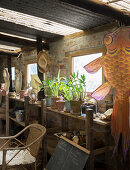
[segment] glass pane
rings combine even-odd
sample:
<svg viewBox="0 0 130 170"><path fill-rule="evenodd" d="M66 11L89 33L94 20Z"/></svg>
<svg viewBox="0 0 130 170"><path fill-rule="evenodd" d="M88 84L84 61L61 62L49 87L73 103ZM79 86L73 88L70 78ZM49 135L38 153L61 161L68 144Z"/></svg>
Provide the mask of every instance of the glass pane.
<svg viewBox="0 0 130 170"><path fill-rule="evenodd" d="M28 78L27 82L30 83L31 79L31 75L36 74L37 74L37 63L33 63L35 64L28 64Z"/></svg>
<svg viewBox="0 0 130 170"><path fill-rule="evenodd" d="M87 72L86 71L83 67L87 64L103 55L101 54L103 53L96 53L98 54L94 54L86 55L82 56L74 57L73 61L74 65L74 72L79 72L79 76L80 75L84 74L86 77L86 88L87 92L92 92L98 87L102 84L102 67L100 70L99 69L97 73L93 74L91 74Z"/></svg>
<svg viewBox="0 0 130 170"><path fill-rule="evenodd" d="M15 67L11 67L12 76L12 80L15 80Z"/></svg>

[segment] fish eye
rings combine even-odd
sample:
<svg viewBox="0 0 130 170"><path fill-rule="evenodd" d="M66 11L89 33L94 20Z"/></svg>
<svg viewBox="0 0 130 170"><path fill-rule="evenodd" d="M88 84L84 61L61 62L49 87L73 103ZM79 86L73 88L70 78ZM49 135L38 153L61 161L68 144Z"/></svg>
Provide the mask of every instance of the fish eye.
<svg viewBox="0 0 130 170"><path fill-rule="evenodd" d="M104 43L107 45L111 44L112 42L112 37L109 35L107 35L104 39Z"/></svg>

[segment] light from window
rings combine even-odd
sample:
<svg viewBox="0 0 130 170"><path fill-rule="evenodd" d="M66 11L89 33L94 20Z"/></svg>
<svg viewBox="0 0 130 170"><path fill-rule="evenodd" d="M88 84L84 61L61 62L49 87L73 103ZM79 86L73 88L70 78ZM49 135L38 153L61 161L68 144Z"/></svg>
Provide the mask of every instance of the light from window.
<svg viewBox="0 0 130 170"><path fill-rule="evenodd" d="M102 84L102 68L95 73L96 74L91 74L87 72L86 71L83 67L87 64L96 59L100 57L101 55L102 57L102 53L95 53L97 54L82 55L84 56L73 57L73 71L75 72L79 72L79 76L80 75L84 74L86 77L86 91L88 92L92 92L98 87Z"/></svg>
<svg viewBox="0 0 130 170"><path fill-rule="evenodd" d="M15 86L15 67L11 67L12 79L12 88L16 87Z"/></svg>
<svg viewBox="0 0 130 170"><path fill-rule="evenodd" d="M12 80L15 80L15 67L11 67ZM4 68L7 70L8 72L8 68Z"/></svg>
<svg viewBox="0 0 130 170"><path fill-rule="evenodd" d="M28 72L27 76L28 74L27 79L27 83L30 84L31 80L31 75L39 73L37 71L37 63L33 63L35 64L28 64L27 67Z"/></svg>
<svg viewBox="0 0 130 170"><path fill-rule="evenodd" d="M11 67L12 79L13 80L15 80L15 67Z"/></svg>

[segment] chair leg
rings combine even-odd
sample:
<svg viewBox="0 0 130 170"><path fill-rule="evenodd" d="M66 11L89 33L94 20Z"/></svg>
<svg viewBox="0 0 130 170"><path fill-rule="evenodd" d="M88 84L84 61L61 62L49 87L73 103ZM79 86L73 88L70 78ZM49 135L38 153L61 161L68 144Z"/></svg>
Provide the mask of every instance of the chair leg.
<svg viewBox="0 0 130 170"><path fill-rule="evenodd" d="M37 169L36 162L35 163L35 170Z"/></svg>

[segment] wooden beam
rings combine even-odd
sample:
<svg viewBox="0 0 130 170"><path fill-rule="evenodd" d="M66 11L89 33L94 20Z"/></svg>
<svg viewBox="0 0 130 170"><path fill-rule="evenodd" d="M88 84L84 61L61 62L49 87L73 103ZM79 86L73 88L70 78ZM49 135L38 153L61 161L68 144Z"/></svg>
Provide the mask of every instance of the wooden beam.
<svg viewBox="0 0 130 170"><path fill-rule="evenodd" d="M42 37L37 37L37 55L43 49L43 44L42 44ZM41 91L38 93L38 99L42 99L45 98L44 91ZM41 81L43 81L44 80L44 74L43 73L39 72L39 70L38 70L38 75ZM38 68L37 68L38 69Z"/></svg>
<svg viewBox="0 0 130 170"><path fill-rule="evenodd" d="M36 41L33 41L20 38L14 36L14 37L1 34L0 35L0 41L3 41L12 43L17 45L26 46L36 47L37 45Z"/></svg>
<svg viewBox="0 0 130 170"><path fill-rule="evenodd" d="M84 0L59 0L65 2L72 5L77 6L84 9L94 12L95 12L95 16L96 14L96 13L109 17L113 18L114 19L119 21L120 22L126 24L124 25L129 25L130 21L130 17L127 15L126 15L122 12L114 8L107 6L109 5L101 4L99 1L99 4L96 0L96 2L91 0L84 1Z"/></svg>
<svg viewBox="0 0 130 170"><path fill-rule="evenodd" d="M6 99L5 98L6 101L6 136L9 136L9 97L7 93L5 97Z"/></svg>
<svg viewBox="0 0 130 170"><path fill-rule="evenodd" d="M89 160L87 162L86 166L86 170L94 170L94 157L93 142L94 141L93 134L93 111L94 113L93 109L86 109L86 120L85 124L86 136L86 147L90 152Z"/></svg>
<svg viewBox="0 0 130 170"><path fill-rule="evenodd" d="M28 126L29 124L29 100L30 100L29 96L25 96L24 98L25 104L25 126Z"/></svg>
<svg viewBox="0 0 130 170"><path fill-rule="evenodd" d="M19 52L13 51L2 49L0 49L0 55L8 55L6 56L10 55L16 57L18 56Z"/></svg>
<svg viewBox="0 0 130 170"><path fill-rule="evenodd" d="M12 92L12 77L11 64L11 55L8 55L8 69L10 77L10 84L9 91Z"/></svg>
<svg viewBox="0 0 130 170"><path fill-rule="evenodd" d="M113 0L109 2L106 2L106 4L108 4L121 1L123 0Z"/></svg>
<svg viewBox="0 0 130 170"><path fill-rule="evenodd" d="M113 29L114 28L118 28L118 22L111 22L113 23L109 23L104 25L99 26L89 29L79 32L64 36L62 36L54 38L47 39L47 41L45 42L52 43L50 42L55 42L60 40L64 40L71 39L83 36L88 35L95 33L101 32L105 30Z"/></svg>
<svg viewBox="0 0 130 170"><path fill-rule="evenodd" d="M42 142L42 148L43 146L42 151L42 161L43 159L42 163L42 167L45 168L47 164L47 135L46 133ZM47 117L46 110L46 99L42 99L41 102L41 124L45 127L47 128L47 118L46 115Z"/></svg>

